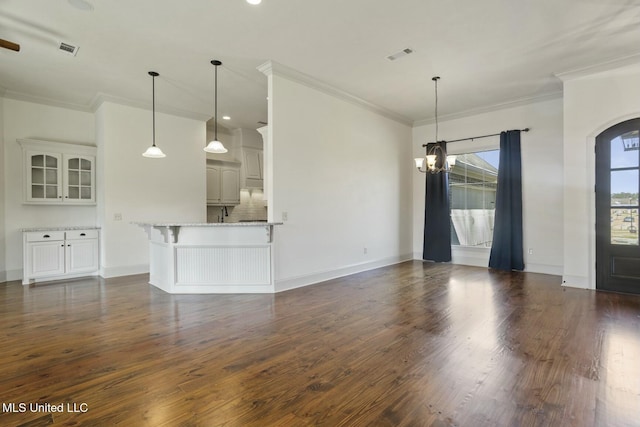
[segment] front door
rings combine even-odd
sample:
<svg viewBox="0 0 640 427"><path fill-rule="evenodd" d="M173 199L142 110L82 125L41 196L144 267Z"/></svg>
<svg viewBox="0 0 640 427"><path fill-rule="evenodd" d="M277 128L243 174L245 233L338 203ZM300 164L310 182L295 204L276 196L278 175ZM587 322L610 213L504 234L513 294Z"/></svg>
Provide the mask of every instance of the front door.
<svg viewBox="0 0 640 427"><path fill-rule="evenodd" d="M639 222L639 208L638 199L640 184L640 118L623 122L606 130L596 138L596 288L600 290L640 294L640 246L638 230Z"/></svg>

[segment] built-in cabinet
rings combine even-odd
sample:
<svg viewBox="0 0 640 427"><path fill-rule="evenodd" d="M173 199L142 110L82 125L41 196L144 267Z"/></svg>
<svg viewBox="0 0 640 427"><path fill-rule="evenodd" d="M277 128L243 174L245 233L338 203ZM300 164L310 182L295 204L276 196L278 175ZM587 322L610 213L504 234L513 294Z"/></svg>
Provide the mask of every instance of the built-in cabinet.
<svg viewBox="0 0 640 427"><path fill-rule="evenodd" d="M206 175L207 181L206 185L207 191L207 205L212 206L228 206L240 204L240 164L232 162L208 160Z"/></svg>
<svg viewBox="0 0 640 427"><path fill-rule="evenodd" d="M34 281L47 280L53 280L99 274L99 229L86 228L88 229L60 229L23 231L23 284L28 284Z"/></svg>
<svg viewBox="0 0 640 427"><path fill-rule="evenodd" d="M18 140L23 149L24 173L23 185L24 189L24 203L31 204L58 204L91 205L96 203L95 185L96 153L96 147L83 145L35 140Z"/></svg>

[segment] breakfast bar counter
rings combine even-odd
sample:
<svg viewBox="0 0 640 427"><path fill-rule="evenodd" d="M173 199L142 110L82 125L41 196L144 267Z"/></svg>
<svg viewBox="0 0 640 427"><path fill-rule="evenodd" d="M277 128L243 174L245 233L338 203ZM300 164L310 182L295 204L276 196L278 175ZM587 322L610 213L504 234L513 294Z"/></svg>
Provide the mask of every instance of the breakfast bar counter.
<svg viewBox="0 0 640 427"><path fill-rule="evenodd" d="M166 292L174 294L255 293L274 293L273 252L274 226L283 224L262 222L222 223L153 223L135 222L145 230L149 239L150 261L150 284Z"/></svg>

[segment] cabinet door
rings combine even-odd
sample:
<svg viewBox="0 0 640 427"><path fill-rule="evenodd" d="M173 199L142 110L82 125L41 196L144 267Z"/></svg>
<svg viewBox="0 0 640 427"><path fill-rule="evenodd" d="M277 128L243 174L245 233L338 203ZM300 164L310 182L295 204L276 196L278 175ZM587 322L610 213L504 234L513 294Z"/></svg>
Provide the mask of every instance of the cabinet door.
<svg viewBox="0 0 640 427"><path fill-rule="evenodd" d="M92 272L98 270L99 263L98 256L98 239L85 239L83 240L66 240L66 247L65 255L66 261L66 272L70 274L86 272Z"/></svg>
<svg viewBox="0 0 640 427"><path fill-rule="evenodd" d="M243 148L244 160L244 166L245 174L246 178L251 179L262 179L262 165L261 158L262 150L249 148Z"/></svg>
<svg viewBox="0 0 640 427"><path fill-rule="evenodd" d="M65 203L79 204L91 204L95 203L95 158L91 156L64 155L63 159L64 163L64 175L65 179L64 184L65 189L64 200Z"/></svg>
<svg viewBox="0 0 640 427"><path fill-rule="evenodd" d="M239 204L240 200L239 169L235 168L221 168L221 175L222 186L221 191L221 204Z"/></svg>
<svg viewBox="0 0 640 427"><path fill-rule="evenodd" d="M26 154L26 161L25 168L26 172L25 187L25 196L26 202L47 203L58 203L62 201L62 185L61 181L62 173L62 167L61 154L29 151Z"/></svg>
<svg viewBox="0 0 640 427"><path fill-rule="evenodd" d="M27 257L26 268L28 271L24 272L25 276L32 278L51 276L64 274L65 270L65 254L64 241L51 241L47 242L36 242L27 244Z"/></svg>
<svg viewBox="0 0 640 427"><path fill-rule="evenodd" d="M207 204L219 204L221 201L221 168L217 166L207 166L206 176L207 178L206 186L207 198Z"/></svg>

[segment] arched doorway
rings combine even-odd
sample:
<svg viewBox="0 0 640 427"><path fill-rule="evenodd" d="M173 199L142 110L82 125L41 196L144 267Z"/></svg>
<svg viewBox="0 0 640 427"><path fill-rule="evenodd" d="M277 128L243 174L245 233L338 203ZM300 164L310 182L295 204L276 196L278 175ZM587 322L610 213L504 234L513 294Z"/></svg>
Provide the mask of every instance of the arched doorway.
<svg viewBox="0 0 640 427"><path fill-rule="evenodd" d="M638 197L640 186L640 117L620 123L606 130L596 137L596 288L600 290L640 294L640 243L638 230L640 209Z"/></svg>

